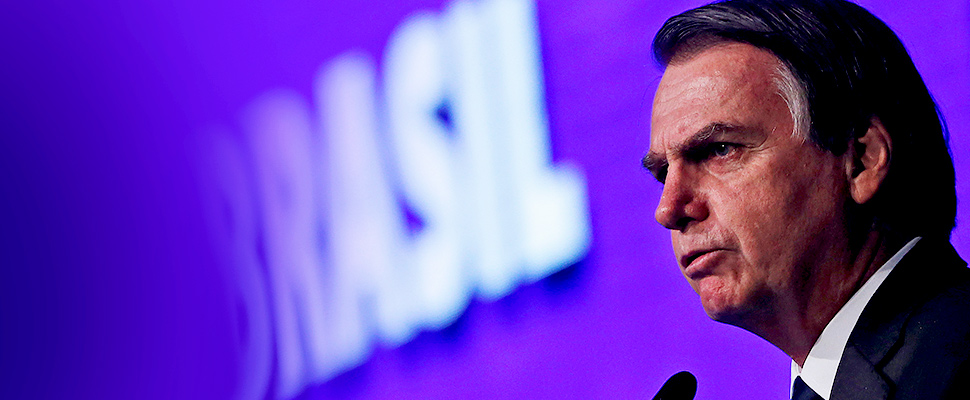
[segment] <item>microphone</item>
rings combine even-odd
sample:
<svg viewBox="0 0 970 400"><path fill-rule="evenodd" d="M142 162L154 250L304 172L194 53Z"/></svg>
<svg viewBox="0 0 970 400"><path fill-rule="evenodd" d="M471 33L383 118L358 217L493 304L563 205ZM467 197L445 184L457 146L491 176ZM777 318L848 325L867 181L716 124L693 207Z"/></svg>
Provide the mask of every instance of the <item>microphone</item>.
<svg viewBox="0 0 970 400"><path fill-rule="evenodd" d="M696 393L697 385L696 378L689 372L685 371L681 371L670 377L664 384L652 400L693 400Z"/></svg>

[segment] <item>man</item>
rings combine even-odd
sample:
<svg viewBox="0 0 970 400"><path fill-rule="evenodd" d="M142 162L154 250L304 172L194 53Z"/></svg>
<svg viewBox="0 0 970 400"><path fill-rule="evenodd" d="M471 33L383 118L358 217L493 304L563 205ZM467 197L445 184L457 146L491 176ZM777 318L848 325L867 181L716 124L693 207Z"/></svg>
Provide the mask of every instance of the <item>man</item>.
<svg viewBox="0 0 970 400"><path fill-rule="evenodd" d="M711 318L746 329L769 341L792 357L793 398L856 399L897 398L963 398L970 393L970 271L948 243L955 217L954 173L943 126L935 105L904 47L888 27L861 7L842 1L739 0L710 4L668 19L654 40L655 57L666 68L654 100L650 149L643 163L664 186L655 219L670 230L677 262Z"/></svg>

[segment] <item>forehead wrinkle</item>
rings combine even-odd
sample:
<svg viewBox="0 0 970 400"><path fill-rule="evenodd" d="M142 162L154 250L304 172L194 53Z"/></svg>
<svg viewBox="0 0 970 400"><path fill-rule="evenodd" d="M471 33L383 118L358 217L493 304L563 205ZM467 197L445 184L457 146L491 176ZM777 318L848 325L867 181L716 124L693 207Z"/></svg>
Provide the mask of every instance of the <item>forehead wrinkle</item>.
<svg viewBox="0 0 970 400"><path fill-rule="evenodd" d="M735 121L734 115L753 106L742 101L746 98L764 98L771 95L781 96L760 86L764 82L770 82L775 68L761 68L765 65L773 66L780 63L775 56L765 51L755 55L746 51L751 45L729 42L714 45L678 62L668 64L654 98L651 125L664 127L662 131L654 130L649 153L643 159L644 167L652 171L660 171L668 166L671 160L688 156L691 151L708 144L718 135L732 133L747 133L758 128L758 121L741 120ZM686 138L678 132L692 132L691 125L697 122L709 122Z"/></svg>
<svg viewBox="0 0 970 400"><path fill-rule="evenodd" d="M712 104L723 104L731 100L731 96L724 96L726 89L724 80L719 78L723 75L721 71L705 71L708 75L702 76L665 73L663 80L654 97L653 110L653 118L664 117L672 113L677 113L678 109L695 110L689 114L696 114L699 107L708 107Z"/></svg>

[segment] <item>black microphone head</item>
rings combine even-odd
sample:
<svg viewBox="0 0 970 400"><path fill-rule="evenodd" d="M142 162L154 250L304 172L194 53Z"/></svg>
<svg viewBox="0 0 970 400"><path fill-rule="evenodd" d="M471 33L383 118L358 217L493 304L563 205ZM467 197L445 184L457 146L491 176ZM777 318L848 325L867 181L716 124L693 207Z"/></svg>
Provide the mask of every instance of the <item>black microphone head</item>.
<svg viewBox="0 0 970 400"><path fill-rule="evenodd" d="M682 371L675 374L668 379L661 388L653 400L692 400L696 394L697 384L696 378L689 372Z"/></svg>

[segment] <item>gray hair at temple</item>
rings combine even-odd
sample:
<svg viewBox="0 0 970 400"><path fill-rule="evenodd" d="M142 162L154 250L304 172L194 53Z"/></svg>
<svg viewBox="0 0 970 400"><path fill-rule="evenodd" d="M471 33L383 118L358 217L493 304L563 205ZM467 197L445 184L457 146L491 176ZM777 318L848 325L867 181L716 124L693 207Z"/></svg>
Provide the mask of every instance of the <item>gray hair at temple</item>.
<svg viewBox="0 0 970 400"><path fill-rule="evenodd" d="M727 41L746 43L772 52L785 66L775 81L795 121L796 131L807 129L809 139L818 146L837 155L844 154L850 142L864 135L876 117L881 122L893 140L890 168L885 181L872 201L853 210L855 220L909 236L932 236L948 238L955 224L956 201L954 168L947 144L948 134L942 116L901 41L886 24L860 6L841 0L730 0L708 4L667 19L653 41L654 58L663 66L682 61L715 44ZM784 80L797 80L798 90L786 89ZM800 116L807 109L808 117ZM806 100L807 108L799 103Z"/></svg>

